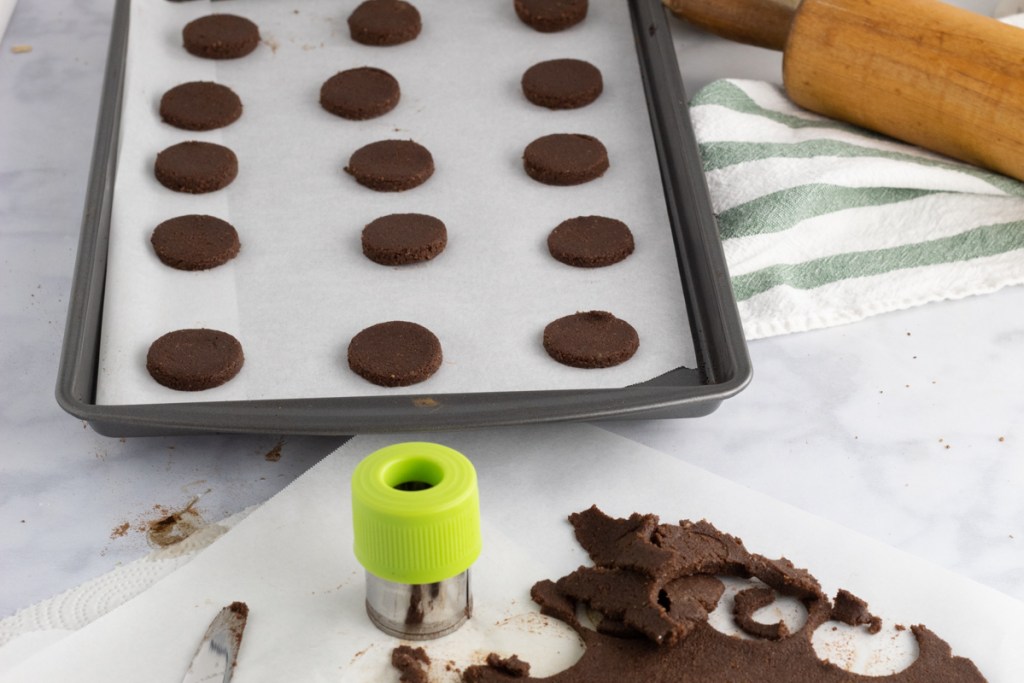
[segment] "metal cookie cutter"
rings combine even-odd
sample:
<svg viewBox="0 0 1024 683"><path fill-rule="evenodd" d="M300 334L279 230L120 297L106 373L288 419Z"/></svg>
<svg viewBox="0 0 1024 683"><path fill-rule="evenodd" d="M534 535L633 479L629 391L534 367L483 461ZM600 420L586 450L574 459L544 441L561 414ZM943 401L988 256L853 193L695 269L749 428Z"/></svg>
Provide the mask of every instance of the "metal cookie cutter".
<svg viewBox="0 0 1024 683"><path fill-rule="evenodd" d="M471 616L472 604L469 569L480 553L482 546L476 473L468 459L451 448L425 441L396 444L370 454L356 468L352 477L352 512L355 556L366 570L366 611L373 623L382 631L403 639L422 640L440 637L457 630Z"/></svg>

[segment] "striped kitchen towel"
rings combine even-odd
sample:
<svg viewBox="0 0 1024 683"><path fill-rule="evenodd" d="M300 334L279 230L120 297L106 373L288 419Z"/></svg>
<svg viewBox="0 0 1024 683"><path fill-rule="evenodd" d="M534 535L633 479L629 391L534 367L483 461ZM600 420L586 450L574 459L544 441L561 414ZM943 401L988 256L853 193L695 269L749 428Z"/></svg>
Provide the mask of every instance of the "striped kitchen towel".
<svg viewBox="0 0 1024 683"><path fill-rule="evenodd" d="M721 80L707 85L693 99L691 112L738 305L748 339L833 326L934 301L959 298L1024 283L1024 184L804 110L787 99L779 86L761 81Z"/></svg>

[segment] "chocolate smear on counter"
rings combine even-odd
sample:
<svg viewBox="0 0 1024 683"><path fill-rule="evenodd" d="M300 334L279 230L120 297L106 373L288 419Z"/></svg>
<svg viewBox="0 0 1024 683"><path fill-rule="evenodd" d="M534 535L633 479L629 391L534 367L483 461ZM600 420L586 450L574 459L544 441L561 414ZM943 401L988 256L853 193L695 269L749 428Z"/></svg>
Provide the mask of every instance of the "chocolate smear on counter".
<svg viewBox="0 0 1024 683"><path fill-rule="evenodd" d="M285 441L282 439L275 444L271 450L264 454L265 460L269 462L276 462L280 461L282 455L282 451Z"/></svg>
<svg viewBox="0 0 1024 683"><path fill-rule="evenodd" d="M569 517L579 540L597 566L580 568L558 581L540 581L530 592L543 613L570 625L584 641L585 653L571 668L543 679L528 676L528 665L517 658L492 654L486 664L466 668L462 679L468 683L495 683L506 681L561 683L619 683L625 681L677 683L849 683L868 680L818 658L811 642L816 628L833 619L867 627L874 634L881 622L867 611L867 604L846 591L840 591L833 604L812 575L783 558L771 559L747 551L740 539L719 531L707 521L661 524L656 516L635 514L627 519L612 519L595 507ZM971 661L953 655L950 646L925 626L911 626L920 654L905 670L890 675L869 677L876 683L978 683L986 680ZM735 597L734 621L754 639L731 636L717 631L706 620L725 590L718 576L760 580ZM806 620L799 628L755 622L752 614L774 601L777 594L795 597L807 610ZM576 617L579 604L597 613L597 631L585 627Z"/></svg>
<svg viewBox="0 0 1024 683"><path fill-rule="evenodd" d="M147 539L153 547L165 548L181 542L206 525L205 519L194 509L199 499L195 497L183 509L172 511L160 508L160 512L167 512L164 516L147 523L146 530Z"/></svg>

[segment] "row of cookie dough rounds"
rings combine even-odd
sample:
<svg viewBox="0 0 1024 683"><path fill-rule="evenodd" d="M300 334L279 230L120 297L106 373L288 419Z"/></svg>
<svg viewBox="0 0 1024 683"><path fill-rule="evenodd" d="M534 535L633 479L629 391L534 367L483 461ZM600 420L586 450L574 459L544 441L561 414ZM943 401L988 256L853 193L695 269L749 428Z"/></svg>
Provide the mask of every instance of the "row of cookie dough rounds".
<svg viewBox="0 0 1024 683"><path fill-rule="evenodd" d="M352 338L347 349L347 364L352 371L369 382L386 387L410 386L425 381L437 372L443 360L442 346L436 335L421 325L406 321L388 321L366 328ZM236 376L244 364L244 353L241 343L231 334L212 328L179 329L163 335L151 344L147 354L146 370L161 385L180 391L200 391L220 386ZM639 346L639 338L635 329L628 323L605 311L589 311L566 316L549 323L543 331L542 344L549 356L562 364L582 368L602 368L617 365L631 358Z"/></svg>

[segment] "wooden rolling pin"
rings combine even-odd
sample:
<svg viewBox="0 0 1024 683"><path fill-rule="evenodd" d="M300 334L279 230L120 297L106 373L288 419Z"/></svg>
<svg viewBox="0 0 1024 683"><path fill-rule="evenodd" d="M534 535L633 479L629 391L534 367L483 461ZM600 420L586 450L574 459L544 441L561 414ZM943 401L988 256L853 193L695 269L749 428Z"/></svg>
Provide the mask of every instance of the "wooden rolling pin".
<svg viewBox="0 0 1024 683"><path fill-rule="evenodd" d="M788 96L802 107L836 119L843 120L1024 181L1024 30L935 0L664 0L672 11L696 25L730 39L783 51L783 81Z"/></svg>

